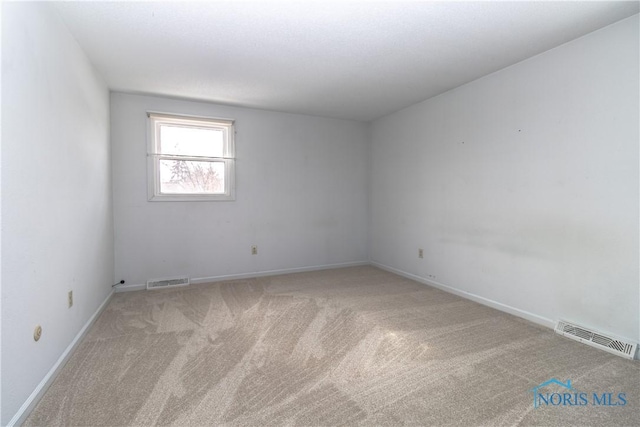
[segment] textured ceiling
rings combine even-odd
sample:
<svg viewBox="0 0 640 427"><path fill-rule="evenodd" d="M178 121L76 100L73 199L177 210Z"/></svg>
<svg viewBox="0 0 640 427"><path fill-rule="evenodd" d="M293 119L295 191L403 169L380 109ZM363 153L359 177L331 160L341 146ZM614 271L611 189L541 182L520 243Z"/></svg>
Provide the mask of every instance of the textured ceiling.
<svg viewBox="0 0 640 427"><path fill-rule="evenodd" d="M520 2L119 2L54 2L55 6L72 33L113 91L154 94L281 111L360 120L371 120L416 103L542 52L638 12L639 2Z"/></svg>

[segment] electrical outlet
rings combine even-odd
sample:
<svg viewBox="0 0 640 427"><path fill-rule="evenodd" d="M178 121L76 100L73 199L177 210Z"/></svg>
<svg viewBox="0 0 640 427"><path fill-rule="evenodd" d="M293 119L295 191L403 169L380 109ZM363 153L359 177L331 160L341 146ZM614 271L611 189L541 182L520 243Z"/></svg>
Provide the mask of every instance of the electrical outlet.
<svg viewBox="0 0 640 427"><path fill-rule="evenodd" d="M418 256L420 259L424 258L424 255L423 250L424 249L420 248L418 250Z"/></svg>
<svg viewBox="0 0 640 427"><path fill-rule="evenodd" d="M258 250L257 245L252 245L251 248L251 255L256 255L258 254Z"/></svg>
<svg viewBox="0 0 640 427"><path fill-rule="evenodd" d="M72 290L68 292L68 306L70 309L73 305L73 292Z"/></svg>

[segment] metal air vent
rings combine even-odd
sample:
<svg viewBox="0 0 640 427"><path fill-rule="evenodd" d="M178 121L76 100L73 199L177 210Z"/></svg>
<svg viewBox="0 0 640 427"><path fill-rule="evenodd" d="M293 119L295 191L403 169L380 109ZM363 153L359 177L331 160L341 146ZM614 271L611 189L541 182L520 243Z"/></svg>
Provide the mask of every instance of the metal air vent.
<svg viewBox="0 0 640 427"><path fill-rule="evenodd" d="M560 320L556 326L555 332L559 334L583 343L632 360L634 360L637 344L609 336L582 326L577 325L566 321Z"/></svg>
<svg viewBox="0 0 640 427"><path fill-rule="evenodd" d="M184 286L189 285L190 281L188 277L180 277L176 278L172 278L160 279L151 280L147 281L147 289L158 289L171 287Z"/></svg>

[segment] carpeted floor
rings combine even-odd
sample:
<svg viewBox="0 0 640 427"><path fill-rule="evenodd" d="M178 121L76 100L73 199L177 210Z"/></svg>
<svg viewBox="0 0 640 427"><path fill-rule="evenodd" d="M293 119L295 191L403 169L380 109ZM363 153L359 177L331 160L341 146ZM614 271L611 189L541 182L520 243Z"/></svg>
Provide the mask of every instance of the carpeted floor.
<svg viewBox="0 0 640 427"><path fill-rule="evenodd" d="M26 425L66 426L173 425L185 426L376 425L638 425L640 421L640 362L627 360L575 342L523 320L372 267L357 267L160 290L116 294L28 419ZM534 409L532 388L552 378L571 381L572 393L586 393L586 406L543 405ZM593 406L592 394L613 393L612 403L620 402L617 393L625 393L626 406ZM551 393L567 391L554 384L541 390Z"/></svg>

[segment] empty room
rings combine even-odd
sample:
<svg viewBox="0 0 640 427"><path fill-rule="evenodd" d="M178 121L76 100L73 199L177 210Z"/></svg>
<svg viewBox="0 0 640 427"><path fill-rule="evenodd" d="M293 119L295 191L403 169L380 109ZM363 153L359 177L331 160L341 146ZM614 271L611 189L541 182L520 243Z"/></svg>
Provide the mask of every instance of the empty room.
<svg viewBox="0 0 640 427"><path fill-rule="evenodd" d="M3 2L1 6L1 284L0 425L31 426L367 426L638 425L640 416L640 1L557 1L133 2Z"/></svg>

